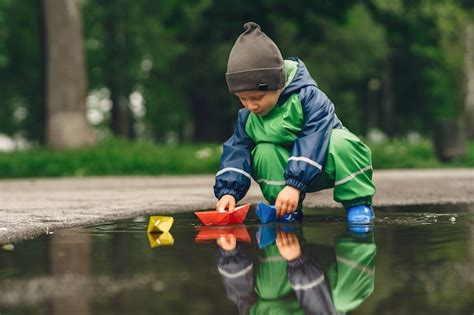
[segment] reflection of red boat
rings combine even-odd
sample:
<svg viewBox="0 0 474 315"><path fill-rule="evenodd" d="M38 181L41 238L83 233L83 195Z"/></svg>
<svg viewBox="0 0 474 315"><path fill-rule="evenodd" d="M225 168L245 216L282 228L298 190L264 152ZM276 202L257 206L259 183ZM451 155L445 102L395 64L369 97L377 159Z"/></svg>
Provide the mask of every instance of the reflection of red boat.
<svg viewBox="0 0 474 315"><path fill-rule="evenodd" d="M206 226L198 228L198 233L195 238L195 242L203 242L211 240L215 240L222 236L230 235L234 235L238 241L249 243L251 242L251 238L247 230L247 228L243 227L213 227Z"/></svg>
<svg viewBox="0 0 474 315"><path fill-rule="evenodd" d="M237 207L231 212L206 211L194 212L196 216L200 219L203 224L208 225L217 225L238 224L242 224L246 217L251 204L246 204L238 207Z"/></svg>

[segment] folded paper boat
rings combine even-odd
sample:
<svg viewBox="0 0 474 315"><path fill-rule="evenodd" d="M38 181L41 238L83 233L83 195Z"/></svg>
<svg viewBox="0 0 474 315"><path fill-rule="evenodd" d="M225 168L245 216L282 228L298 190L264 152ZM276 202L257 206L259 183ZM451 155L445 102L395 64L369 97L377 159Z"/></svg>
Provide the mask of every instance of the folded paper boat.
<svg viewBox="0 0 474 315"><path fill-rule="evenodd" d="M276 208L273 206L263 203L258 203L256 210L256 214L259 219L263 224L271 222L275 222L277 218L276 215Z"/></svg>
<svg viewBox="0 0 474 315"><path fill-rule="evenodd" d="M245 227L219 227L206 226L198 228L198 233L195 238L195 242L203 242L211 240L215 240L222 236L233 235L236 237L237 241L239 241L247 243L251 243L251 239L250 235Z"/></svg>
<svg viewBox="0 0 474 315"><path fill-rule="evenodd" d="M152 216L149 218L149 222L147 231L148 233L152 233L169 232L172 226L174 221L173 217L167 216Z"/></svg>
<svg viewBox="0 0 474 315"><path fill-rule="evenodd" d="M246 204L235 208L233 211L229 212L207 211L194 212L196 216L200 219L203 224L208 225L219 225L238 224L242 224L246 217L251 204Z"/></svg>

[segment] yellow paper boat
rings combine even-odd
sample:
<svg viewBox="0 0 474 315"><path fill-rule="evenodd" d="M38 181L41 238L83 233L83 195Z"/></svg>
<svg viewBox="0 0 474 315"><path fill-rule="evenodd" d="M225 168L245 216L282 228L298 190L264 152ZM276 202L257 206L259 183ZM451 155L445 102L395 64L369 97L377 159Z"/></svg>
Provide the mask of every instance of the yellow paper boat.
<svg viewBox="0 0 474 315"><path fill-rule="evenodd" d="M151 216L149 220L148 229L147 228L147 233L168 232L171 228L173 224L174 220L174 218L173 217L165 216Z"/></svg>
<svg viewBox="0 0 474 315"><path fill-rule="evenodd" d="M153 248L163 246L170 246L174 244L174 239L172 235L168 232L163 232L165 233L147 233L149 244L151 248Z"/></svg>

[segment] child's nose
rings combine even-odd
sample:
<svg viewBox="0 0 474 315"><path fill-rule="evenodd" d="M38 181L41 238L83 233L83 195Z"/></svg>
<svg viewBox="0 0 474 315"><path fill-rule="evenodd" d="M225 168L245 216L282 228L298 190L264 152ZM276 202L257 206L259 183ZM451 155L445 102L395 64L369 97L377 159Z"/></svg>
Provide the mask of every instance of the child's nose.
<svg viewBox="0 0 474 315"><path fill-rule="evenodd" d="M256 103L250 102L249 102L247 106L249 110L254 110L258 108L258 105Z"/></svg>

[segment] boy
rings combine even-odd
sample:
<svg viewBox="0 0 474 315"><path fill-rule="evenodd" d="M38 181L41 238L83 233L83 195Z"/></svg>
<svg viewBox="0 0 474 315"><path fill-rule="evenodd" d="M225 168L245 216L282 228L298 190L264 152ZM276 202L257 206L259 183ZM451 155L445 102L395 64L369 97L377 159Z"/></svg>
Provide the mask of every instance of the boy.
<svg viewBox="0 0 474 315"><path fill-rule="evenodd" d="M218 211L233 210L236 204L246 193L249 188L252 176L260 186L266 200L275 206L279 219L291 221L302 217L301 208L305 193L334 187L334 199L342 204L347 211L349 223L367 224L372 222L374 215L371 205L375 189L372 179L371 154L369 148L354 135L344 128L334 112L334 105L318 87L301 60L294 58L284 61L276 44L262 32L259 25L250 21L243 26L245 30L237 39L229 55L226 78L229 91L237 96L245 108L239 111L237 125L231 138L224 143L220 169L217 173L214 191L218 201L216 207Z"/></svg>

